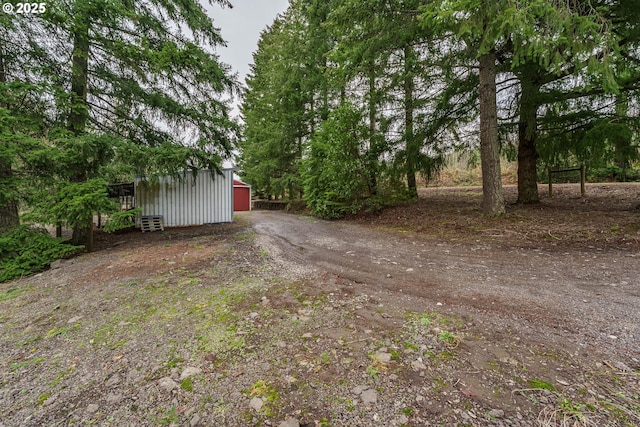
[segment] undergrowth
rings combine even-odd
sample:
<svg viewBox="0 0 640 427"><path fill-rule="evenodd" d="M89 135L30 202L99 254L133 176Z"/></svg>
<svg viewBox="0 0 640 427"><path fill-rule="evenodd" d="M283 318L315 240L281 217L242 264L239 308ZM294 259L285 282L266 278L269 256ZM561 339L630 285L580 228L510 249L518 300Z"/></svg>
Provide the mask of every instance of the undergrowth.
<svg viewBox="0 0 640 427"><path fill-rule="evenodd" d="M14 228L0 237L0 283L45 269L51 262L64 257L82 248L82 246L75 246L63 243L63 239L53 237L43 230L23 225Z"/></svg>

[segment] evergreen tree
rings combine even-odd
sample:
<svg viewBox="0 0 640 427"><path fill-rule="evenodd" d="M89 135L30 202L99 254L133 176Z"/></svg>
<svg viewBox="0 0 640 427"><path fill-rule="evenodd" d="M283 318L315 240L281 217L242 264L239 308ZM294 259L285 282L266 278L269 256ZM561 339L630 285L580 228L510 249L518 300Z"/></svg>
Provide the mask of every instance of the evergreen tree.
<svg viewBox="0 0 640 427"><path fill-rule="evenodd" d="M303 155L304 147L319 125L328 117L334 97L329 82L326 78L328 68L327 53L334 40L324 24L333 2L310 0L292 1L284 16L280 17L262 34L254 58L251 75L247 78L247 88L243 96L242 110L245 124L239 163L244 178L256 188L257 192L269 197L299 196L302 189L299 163Z"/></svg>
<svg viewBox="0 0 640 427"><path fill-rule="evenodd" d="M302 144L310 133L310 120L307 107L312 101L312 95L306 90L305 81L306 71L298 49L304 42L300 37L302 33L302 24L299 20L299 11L291 7L285 15L277 19L261 36L254 58L251 75L247 79L247 88L243 95L242 111L245 123L243 135L240 145L241 155L238 160L244 179L251 183L257 191L268 197L288 195L294 197L302 191L298 163L302 156Z"/></svg>
<svg viewBox="0 0 640 427"><path fill-rule="evenodd" d="M105 192L88 191L92 180L100 179L111 159L130 164L130 170L140 174L176 173L186 168L219 170L222 160L229 157L234 145L236 126L228 115L228 97L237 87L228 67L220 63L213 49L224 42L201 5L196 0L131 2L127 0L57 0L47 4L47 13L32 16L20 25L4 26L7 35L24 41L21 54L30 60L18 80L35 81L45 90L40 99L54 101L46 110L48 144L37 152L50 151L48 158L63 156L65 160L56 165L49 162L37 162L44 158L36 153L23 162L45 176L61 180L59 188L67 183L77 184L76 189L65 194L82 199L85 208L83 221L66 219L75 225L74 239L78 242L90 237L91 218ZM81 197L83 193L95 194L96 200ZM230 7L226 0L214 2Z"/></svg>

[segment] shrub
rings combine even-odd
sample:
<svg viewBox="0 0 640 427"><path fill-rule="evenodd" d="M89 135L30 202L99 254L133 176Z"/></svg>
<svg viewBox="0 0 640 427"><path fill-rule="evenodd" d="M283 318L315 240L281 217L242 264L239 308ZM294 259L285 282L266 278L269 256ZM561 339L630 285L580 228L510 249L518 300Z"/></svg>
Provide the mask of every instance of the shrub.
<svg viewBox="0 0 640 427"><path fill-rule="evenodd" d="M366 138L367 128L363 122L359 111L349 104L345 104L331 114L311 140L307 157L303 161L302 175L304 182L304 200L314 214L326 219L336 219L348 214L355 213L362 209L365 201L372 195L369 187L370 179L370 171L367 164L367 159L362 146Z"/></svg>
<svg viewBox="0 0 640 427"><path fill-rule="evenodd" d="M0 237L0 283L45 269L52 262L66 256L82 248L82 246L74 246L63 243L63 239L53 237L44 230L22 225L14 228L7 233Z"/></svg>

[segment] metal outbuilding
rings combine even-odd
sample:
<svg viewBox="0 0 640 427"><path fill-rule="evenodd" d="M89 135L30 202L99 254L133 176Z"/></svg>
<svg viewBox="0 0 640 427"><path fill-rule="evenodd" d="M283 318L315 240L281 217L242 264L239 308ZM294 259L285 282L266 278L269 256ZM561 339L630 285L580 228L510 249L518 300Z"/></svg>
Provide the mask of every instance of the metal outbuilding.
<svg viewBox="0 0 640 427"><path fill-rule="evenodd" d="M235 178L233 185L234 200L233 201L234 207L234 211L251 211L251 186Z"/></svg>
<svg viewBox="0 0 640 427"><path fill-rule="evenodd" d="M178 178L163 176L156 182L151 182L142 177L136 177L134 182L135 198L135 206L142 209L140 217L162 217L163 225L167 227L200 225L207 224L232 222L234 202L233 197L233 169L222 169L222 176L208 170L199 170L195 178L191 172L185 172ZM136 226L140 226L139 219Z"/></svg>

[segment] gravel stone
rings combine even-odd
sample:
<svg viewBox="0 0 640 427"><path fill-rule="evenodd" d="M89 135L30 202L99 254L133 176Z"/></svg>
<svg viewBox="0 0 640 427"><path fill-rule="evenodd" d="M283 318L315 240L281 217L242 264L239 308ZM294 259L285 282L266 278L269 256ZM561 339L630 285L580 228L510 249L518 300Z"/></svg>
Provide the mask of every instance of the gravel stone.
<svg viewBox="0 0 640 427"><path fill-rule="evenodd" d="M199 425L201 421L201 417L197 414L194 414L190 421L190 427L195 427Z"/></svg>
<svg viewBox="0 0 640 427"><path fill-rule="evenodd" d="M158 382L158 386L159 384L160 388L167 392L170 392L178 387L178 384L172 379L168 377L163 377L165 378L161 378Z"/></svg>
<svg viewBox="0 0 640 427"><path fill-rule="evenodd" d="M121 382L121 378L120 375L116 374L115 374L109 378L105 385L110 388L114 387L116 385Z"/></svg>
<svg viewBox="0 0 640 427"><path fill-rule="evenodd" d="M359 385L352 389L352 393L359 396L364 391L370 388L369 386L363 385Z"/></svg>
<svg viewBox="0 0 640 427"><path fill-rule="evenodd" d="M116 404L120 403L123 399L123 397L121 394L117 394L111 393L107 396L107 399L106 399L109 404Z"/></svg>
<svg viewBox="0 0 640 427"><path fill-rule="evenodd" d="M378 394L374 389L370 389L363 391L361 395L360 396L362 400L365 405L378 403L377 402Z"/></svg>
<svg viewBox="0 0 640 427"><path fill-rule="evenodd" d="M427 366L420 360L416 360L411 362L411 366L415 371L426 370L427 368Z"/></svg>
<svg viewBox="0 0 640 427"><path fill-rule="evenodd" d="M300 421L294 418L289 418L279 424L278 427L300 427Z"/></svg>
<svg viewBox="0 0 640 427"><path fill-rule="evenodd" d="M249 405L250 408L255 410L256 411L260 411L262 408L264 404L263 400L262 399L258 397L255 397L250 400Z"/></svg>
<svg viewBox="0 0 640 427"><path fill-rule="evenodd" d="M86 412L90 414L92 414L96 413L99 409L99 405L95 404L89 404L86 408Z"/></svg>
<svg viewBox="0 0 640 427"><path fill-rule="evenodd" d="M488 414L490 417L499 418L503 418L504 416L505 415L503 410L499 409L493 409L489 411Z"/></svg>
<svg viewBox="0 0 640 427"><path fill-rule="evenodd" d="M187 378L201 373L203 371L199 368L195 367L188 367L184 369L180 375L180 381L184 380Z"/></svg>
<svg viewBox="0 0 640 427"><path fill-rule="evenodd" d="M375 354L374 353L373 359L381 363L388 363L392 360L392 355L389 353L384 352L380 352Z"/></svg>

